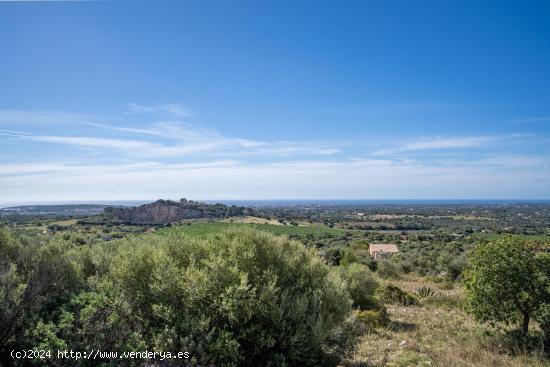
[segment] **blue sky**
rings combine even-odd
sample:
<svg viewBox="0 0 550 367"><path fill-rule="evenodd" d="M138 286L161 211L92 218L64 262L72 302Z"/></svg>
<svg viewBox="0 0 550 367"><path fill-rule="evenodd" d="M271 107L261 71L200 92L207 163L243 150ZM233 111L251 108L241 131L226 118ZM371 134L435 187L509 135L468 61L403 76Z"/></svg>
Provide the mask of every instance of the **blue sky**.
<svg viewBox="0 0 550 367"><path fill-rule="evenodd" d="M550 3L546 1L167 1L112 1L93 2L0 1L0 202L148 199L186 197L196 199L328 199L495 198L550 199Z"/></svg>

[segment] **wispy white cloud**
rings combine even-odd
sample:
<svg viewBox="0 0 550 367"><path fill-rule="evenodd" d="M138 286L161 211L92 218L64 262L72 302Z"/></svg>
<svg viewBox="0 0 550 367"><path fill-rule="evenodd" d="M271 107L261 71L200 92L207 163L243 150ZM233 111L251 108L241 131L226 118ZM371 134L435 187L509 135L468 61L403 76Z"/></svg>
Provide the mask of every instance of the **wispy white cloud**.
<svg viewBox="0 0 550 367"><path fill-rule="evenodd" d="M153 122L147 125L129 125L128 121L110 118L108 123L101 121L100 117L56 111L40 111L0 110L0 122L13 121L31 123L45 122L58 123L77 123L90 127L117 132L133 136L129 138L106 136L102 131L86 136L30 135L24 132L7 129L0 132L0 136L14 134L18 138L31 141L70 145L80 147L91 147L99 149L118 149L128 156L145 157L181 157L201 153L239 157L265 156L282 157L305 156L332 156L343 152L346 142L284 141L269 141L227 136L218 131L180 120L183 115L189 115L185 106L177 104L166 104L151 106L130 103L129 106L134 113L168 114L171 119ZM515 134L518 136L495 136L423 137L413 140L407 140L392 146L380 146L370 154L374 156L380 156L423 151L458 149L481 147L499 140L526 137ZM141 135L137 140L134 135Z"/></svg>
<svg viewBox="0 0 550 367"><path fill-rule="evenodd" d="M374 155L386 155L405 152L409 152L423 150L436 150L447 149L466 148L479 147L491 142L493 142L498 139L497 137L487 136L475 136L473 137L424 137L414 141L410 141L397 146L392 147L385 149L378 150L372 153Z"/></svg>
<svg viewBox="0 0 550 367"><path fill-rule="evenodd" d="M285 157L297 155L331 155L341 152L339 148L325 142L305 142L299 141L295 142L281 141L262 141L244 138L228 137L215 130L202 127L190 123L178 121L163 121L154 123L148 128L136 129L103 124L91 123L87 125L107 129L138 134L158 136L166 138L174 143L162 145L147 152L152 155L163 156L171 156L186 155L191 153L208 151L217 152L231 156L280 156Z"/></svg>
<svg viewBox="0 0 550 367"><path fill-rule="evenodd" d="M318 155L323 156L337 154L341 150L327 143L309 142L263 141L241 138L227 137L214 130L204 128L188 123L172 121L155 123L147 128L140 128L122 127L99 123L86 123L86 125L103 129L118 131L134 135L142 135L163 138L159 140L109 138L92 136L33 135L25 132L12 131L4 133L1 129L0 134L24 140L44 143L68 145L81 148L113 149L118 150L127 156L140 157L182 157L202 153L214 155L240 157L263 156L276 156L281 157Z"/></svg>
<svg viewBox="0 0 550 367"><path fill-rule="evenodd" d="M162 170L170 170L193 169L234 166L240 163L234 160L217 160L213 161L190 163L168 164L153 161L135 162L126 163L122 162L114 164L91 164L83 162L37 162L13 164L13 163L0 164L0 175L28 175L41 174L50 175L65 172L73 174L78 174L88 172L109 172L113 173L120 172L131 172L145 169Z"/></svg>
<svg viewBox="0 0 550 367"><path fill-rule="evenodd" d="M436 138L423 140L405 145L404 148L406 150L423 150L442 149L457 148L478 147L490 141L494 141L496 139L492 137L468 137L446 138L442 138L438 137Z"/></svg>
<svg viewBox="0 0 550 367"><path fill-rule="evenodd" d="M185 105L173 103L156 105L143 105L135 103L127 103L128 113L146 113L158 115L168 114L173 115L179 117L188 117L193 115L192 110Z"/></svg>
<svg viewBox="0 0 550 367"><path fill-rule="evenodd" d="M171 105L149 106L134 105L134 113L146 113L154 115L149 123L146 116L103 117L52 111L38 111L0 110L0 135L2 140L10 143L9 150L23 142L25 158L33 157L34 162L0 160L0 203L15 197L24 197L30 200L82 200L85 191L86 199L135 199L165 197L224 198L411 198L434 197L448 198L503 197L550 197L550 181L549 158L544 153L527 155L512 154L505 149L512 144L523 144L534 139L532 135L519 134L476 136L442 136L401 138L393 144L378 140L316 141L254 139L246 136L231 136L220 131L185 121L185 111ZM63 157L73 157L73 162L62 162L60 156L42 157L25 153L32 152L35 143L54 144L76 148L63 150ZM84 149L86 154L79 154L78 149ZM40 145L41 152L49 152ZM423 155L414 152L431 152ZM12 158L18 154L10 151Z"/></svg>
<svg viewBox="0 0 550 367"><path fill-rule="evenodd" d="M86 188L86 200L107 200L191 197L201 199L256 199L381 198L531 198L550 197L550 169L530 169L518 166L504 168L499 162L473 162L447 165L422 163L414 160L360 159L331 161L290 161L274 163L255 164L237 161L216 161L191 164L167 164L156 162L145 162L138 164L83 165L71 164L40 164L0 165L0 201L6 202L10 198L17 197L29 200L82 200L82 187Z"/></svg>
<svg viewBox="0 0 550 367"><path fill-rule="evenodd" d="M11 135L23 135L30 134L30 133L18 131L10 130L0 129L0 133L2 134Z"/></svg>
<svg viewBox="0 0 550 367"><path fill-rule="evenodd" d="M166 136L161 132L156 130L150 129L145 129L126 127L122 127L114 125L110 125L102 123L86 123L86 125L105 129L130 133L142 134L151 135L162 136Z"/></svg>
<svg viewBox="0 0 550 367"><path fill-rule="evenodd" d="M159 148L158 144L142 141L118 139L87 137L56 136L31 136L25 135L20 137L24 139L39 142L53 143L78 146L81 147L109 148L110 149L154 149Z"/></svg>

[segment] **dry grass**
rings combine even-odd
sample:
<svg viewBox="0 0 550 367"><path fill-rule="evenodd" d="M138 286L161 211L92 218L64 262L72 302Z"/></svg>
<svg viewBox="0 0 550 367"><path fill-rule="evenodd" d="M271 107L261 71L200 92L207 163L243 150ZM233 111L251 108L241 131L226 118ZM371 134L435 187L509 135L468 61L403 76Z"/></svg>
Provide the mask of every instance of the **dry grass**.
<svg viewBox="0 0 550 367"><path fill-rule="evenodd" d="M479 324L472 319L457 305L461 303L462 293L460 289L443 290L437 288L436 284L418 279L410 278L392 283L410 292L422 286L429 286L437 292L433 299L427 298L421 307L408 307L391 305L387 306L392 322L387 329L378 329L375 333L364 336L349 359L341 363L346 366L367 366L371 367L392 366L438 366L447 367L470 366L508 366L512 367L529 366L550 366L550 361L537 356L537 352L517 352L513 354L501 344L503 332Z"/></svg>

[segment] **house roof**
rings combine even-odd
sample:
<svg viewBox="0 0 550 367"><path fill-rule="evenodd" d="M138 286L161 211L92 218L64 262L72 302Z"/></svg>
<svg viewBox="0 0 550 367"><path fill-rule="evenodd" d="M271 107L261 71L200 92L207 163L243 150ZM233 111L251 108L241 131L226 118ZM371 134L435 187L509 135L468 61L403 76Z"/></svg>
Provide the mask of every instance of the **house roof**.
<svg viewBox="0 0 550 367"><path fill-rule="evenodd" d="M370 244L369 247L369 251L370 253L377 252L386 252L390 253L394 252L398 252L398 248L397 248L396 244Z"/></svg>

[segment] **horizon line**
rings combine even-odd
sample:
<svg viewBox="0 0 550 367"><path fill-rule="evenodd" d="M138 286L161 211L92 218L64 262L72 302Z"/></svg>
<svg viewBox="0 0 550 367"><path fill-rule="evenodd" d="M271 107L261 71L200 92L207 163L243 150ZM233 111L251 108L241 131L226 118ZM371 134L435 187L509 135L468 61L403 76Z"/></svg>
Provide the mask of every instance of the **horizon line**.
<svg viewBox="0 0 550 367"><path fill-rule="evenodd" d="M541 202L546 203L550 203L550 198L390 198L379 198L351 199L347 198L331 199L236 199L193 199L185 198L190 201L210 203L239 202L245 203L248 202L292 202L297 204L301 203L299 202L313 204L317 203L322 204L327 204L331 202L390 202L394 203L429 202L452 203L469 203L490 202L536 204ZM22 206L72 205L73 204L81 205L90 204L94 205L109 204L125 202L144 203L142 204L152 203L159 200L163 200L178 201L184 198L177 199L167 198L158 198L156 199L136 199L82 200L63 200L29 201L15 201L0 203L0 209Z"/></svg>

